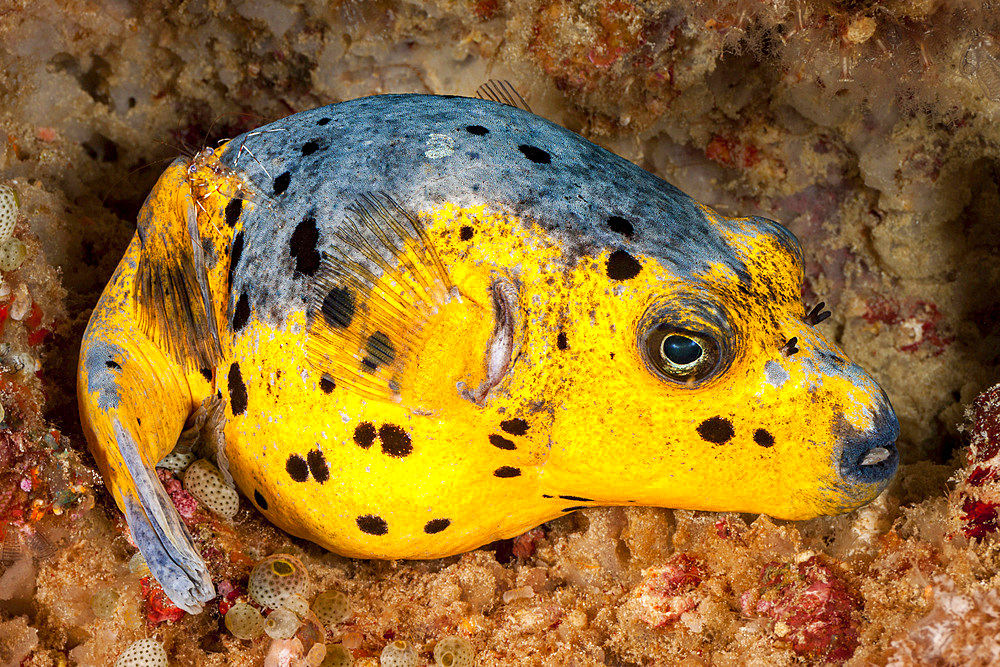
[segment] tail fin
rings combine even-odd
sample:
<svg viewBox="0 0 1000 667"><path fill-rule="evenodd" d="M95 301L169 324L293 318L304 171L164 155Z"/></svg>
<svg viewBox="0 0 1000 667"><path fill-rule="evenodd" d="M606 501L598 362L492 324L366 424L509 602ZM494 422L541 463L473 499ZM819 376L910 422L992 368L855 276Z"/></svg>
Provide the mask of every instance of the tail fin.
<svg viewBox="0 0 1000 667"><path fill-rule="evenodd" d="M215 595L208 570L172 502L156 475L154 464L174 448L196 403L182 364L143 333L128 308L121 308L130 296L141 243L136 236L95 310L84 336L80 357L77 389L81 420L90 448L112 494L126 516L132 536L168 597L183 610L196 614Z"/></svg>
<svg viewBox="0 0 1000 667"><path fill-rule="evenodd" d="M117 419L112 419L118 449L133 484L120 490L126 517L133 539L143 555L152 573L173 603L188 613L196 614L202 612L203 604L215 596L215 591L205 563L194 545L191 537L152 467L143 462L136 441Z"/></svg>

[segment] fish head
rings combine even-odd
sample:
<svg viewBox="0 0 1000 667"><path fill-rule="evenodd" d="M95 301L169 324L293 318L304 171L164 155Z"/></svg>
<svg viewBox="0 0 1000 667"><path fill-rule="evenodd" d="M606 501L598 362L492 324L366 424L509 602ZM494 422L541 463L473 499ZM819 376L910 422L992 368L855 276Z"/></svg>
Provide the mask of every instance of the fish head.
<svg viewBox="0 0 1000 667"><path fill-rule="evenodd" d="M629 271L609 271L621 250L607 249L579 267L572 307L576 309L571 362L561 362L567 379L560 393L546 473L553 488L610 503L632 503L690 509L765 513L782 519L802 519L850 511L872 500L889 484L897 467L898 422L886 395L873 378L816 327L816 312L807 313L801 300L804 261L796 238L782 226L762 218L726 218L702 207L721 241L690 257L628 254Z"/></svg>

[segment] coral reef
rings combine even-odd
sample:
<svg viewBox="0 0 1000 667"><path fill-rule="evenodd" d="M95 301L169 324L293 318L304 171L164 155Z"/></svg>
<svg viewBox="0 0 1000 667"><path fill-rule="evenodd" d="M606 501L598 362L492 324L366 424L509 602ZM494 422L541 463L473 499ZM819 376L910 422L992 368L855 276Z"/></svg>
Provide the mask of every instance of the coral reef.
<svg viewBox="0 0 1000 667"><path fill-rule="evenodd" d="M241 3L14 0L0 10L0 242L0 626L0 666L109 665L138 640L154 639L174 664L337 664L376 665L385 647L405 644L431 665L448 636L469 643L478 665L831 664L990 664L996 660L1000 477L1000 375L1000 216L1000 17L993 2L882 0L868 2L541 0L248 0ZM160 477L207 561L220 595L197 617L175 608L148 574L86 451L75 407L76 349L91 309L134 231L136 212L166 162L295 111L368 94L402 92L468 94L490 77L511 80L536 112L572 128L665 178L726 214L759 214L782 221L804 242L807 303L825 300L834 314L826 323L844 349L882 382L900 417L902 465L897 480L875 503L846 516L783 524L761 517L637 508L592 508L462 556L427 562L356 562L278 532L242 501L237 510L213 468L185 488L175 471L161 469ZM251 620L245 632L230 632L227 612L259 608L248 592L253 565L275 553L299 562L310 577L289 605L298 625L288 638L271 638ZM342 592L332 613L314 600L329 590Z"/></svg>

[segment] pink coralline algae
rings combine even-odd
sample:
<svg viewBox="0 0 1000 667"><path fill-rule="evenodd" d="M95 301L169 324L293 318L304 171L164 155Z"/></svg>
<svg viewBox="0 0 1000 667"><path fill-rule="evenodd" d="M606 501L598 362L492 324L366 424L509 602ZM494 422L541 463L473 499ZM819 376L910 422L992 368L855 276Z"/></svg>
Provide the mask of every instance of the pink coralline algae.
<svg viewBox="0 0 1000 667"><path fill-rule="evenodd" d="M695 592L706 576L705 567L698 559L683 553L672 557L663 565L647 569L644 573L644 577L633 593L634 604L640 611L637 617L652 627L660 628L676 622L685 613L695 610L699 603Z"/></svg>
<svg viewBox="0 0 1000 667"><path fill-rule="evenodd" d="M184 489L182 483L168 470L160 468L157 471L158 476L163 484L166 491L179 513L185 520L189 520L193 519L198 508L198 501Z"/></svg>
<svg viewBox="0 0 1000 667"><path fill-rule="evenodd" d="M855 602L845 584L818 555L797 564L770 562L762 568L759 587L746 591L741 598L742 612L752 616L765 616L773 621L772 630L775 635L790 646L800 656L826 662L843 662L853 655L859 644L858 624L854 618Z"/></svg>

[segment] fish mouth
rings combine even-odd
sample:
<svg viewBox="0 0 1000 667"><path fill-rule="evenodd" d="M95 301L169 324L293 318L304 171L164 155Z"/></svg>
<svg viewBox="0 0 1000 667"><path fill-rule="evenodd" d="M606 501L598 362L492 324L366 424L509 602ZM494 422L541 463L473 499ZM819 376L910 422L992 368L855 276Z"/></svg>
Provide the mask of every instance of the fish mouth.
<svg viewBox="0 0 1000 667"><path fill-rule="evenodd" d="M855 431L846 436L840 458L840 475L846 481L854 484L877 485L880 489L886 486L895 474L899 460L898 450L895 442L899 435L899 423L891 408L877 413L872 429L865 431Z"/></svg>
<svg viewBox="0 0 1000 667"><path fill-rule="evenodd" d="M505 276L496 275L492 280L490 290L494 313L494 329L487 348L485 358L486 377L476 390L471 390L460 382L458 388L461 396L481 406L492 388L499 384L509 371L514 354L516 332L518 328L520 317L520 311L518 307L518 291L514 282Z"/></svg>

